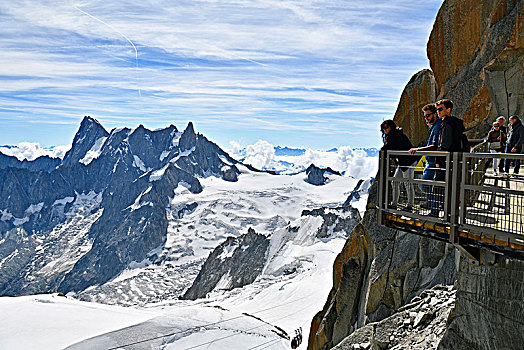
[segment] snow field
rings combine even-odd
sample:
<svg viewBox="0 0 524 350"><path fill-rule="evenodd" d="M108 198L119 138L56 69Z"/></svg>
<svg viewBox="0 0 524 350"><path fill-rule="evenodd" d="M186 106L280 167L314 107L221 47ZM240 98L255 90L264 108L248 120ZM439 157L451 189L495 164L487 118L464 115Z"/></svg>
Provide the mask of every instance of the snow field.
<svg viewBox="0 0 524 350"><path fill-rule="evenodd" d="M37 349L42 350L63 348L82 339L86 339L104 332L120 329L155 317L158 313L148 310L142 310L82 302L55 295L34 295L36 296L10 297L0 297L0 308L2 317L0 317L0 348L21 350L28 349Z"/></svg>

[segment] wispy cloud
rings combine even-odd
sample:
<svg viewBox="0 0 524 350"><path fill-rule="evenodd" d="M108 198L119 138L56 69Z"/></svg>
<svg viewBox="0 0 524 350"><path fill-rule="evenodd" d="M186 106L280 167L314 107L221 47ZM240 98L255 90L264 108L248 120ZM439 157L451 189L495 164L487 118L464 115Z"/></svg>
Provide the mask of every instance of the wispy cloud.
<svg viewBox="0 0 524 350"><path fill-rule="evenodd" d="M393 114L402 89L413 73L428 66L425 54L425 45L437 10L443 0L409 1L378 0L373 2L362 0L347 2L320 0L274 0L178 1L158 0L130 5L128 1L93 1L23 0L0 4L0 17L3 24L0 29L0 131L5 123L12 123L14 116L56 124L56 144L66 143L72 136L58 126L88 114L100 119L107 127L144 124L150 128L193 120L196 126L223 145L238 137L253 138L247 142L256 142L256 133L271 131L269 137L273 143L283 144L288 141L296 145L327 148L349 143L370 146L380 143L375 124ZM38 138L38 128L21 124L18 132L2 135L7 143L19 143L30 133L33 140Z"/></svg>

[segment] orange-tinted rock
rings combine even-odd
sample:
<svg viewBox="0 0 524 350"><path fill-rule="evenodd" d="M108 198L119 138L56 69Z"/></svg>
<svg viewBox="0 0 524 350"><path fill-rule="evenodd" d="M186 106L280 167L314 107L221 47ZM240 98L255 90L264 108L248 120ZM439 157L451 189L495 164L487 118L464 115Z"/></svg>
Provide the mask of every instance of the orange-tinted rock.
<svg viewBox="0 0 524 350"><path fill-rule="evenodd" d="M490 95L486 85L482 85L481 89L478 92L469 105L463 117L465 128L474 130L467 135L471 138L481 138L485 137L491 128L491 124L484 122L492 113L492 103Z"/></svg>
<svg viewBox="0 0 524 350"><path fill-rule="evenodd" d="M423 113L421 109L426 104L435 102L436 96L436 84L432 71L425 69L413 75L413 76L405 87L400 99L394 119L395 123L403 128L404 132L415 146L425 144L429 134L428 129L422 115Z"/></svg>
<svg viewBox="0 0 524 350"><path fill-rule="evenodd" d="M492 97L486 90L486 85L483 69L499 57L509 48L513 48L518 45L522 32L522 19L518 15L519 5L522 13L522 0L490 0L486 1L470 0L446 0L439 11L429 40L427 50L431 68L435 76L439 98L451 98L455 104L453 114L464 119L470 130L470 136L479 136L485 132L490 122L498 115L508 116L508 111L498 110L499 104L493 104Z"/></svg>

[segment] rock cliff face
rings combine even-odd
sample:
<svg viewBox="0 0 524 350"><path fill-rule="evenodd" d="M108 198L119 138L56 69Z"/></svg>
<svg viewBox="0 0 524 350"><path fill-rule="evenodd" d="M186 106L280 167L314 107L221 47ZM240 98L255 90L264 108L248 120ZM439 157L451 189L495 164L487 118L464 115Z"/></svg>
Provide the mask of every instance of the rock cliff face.
<svg viewBox="0 0 524 350"><path fill-rule="evenodd" d="M253 282L261 273L265 263L266 253L269 246L269 239L263 235L258 234L250 227L248 233L236 238L230 237L210 254L192 285L183 296L183 298L193 300L204 297L213 290L230 290L234 288L242 287Z"/></svg>
<svg viewBox="0 0 524 350"><path fill-rule="evenodd" d="M523 1L501 0L476 1L470 0L445 0L439 12L427 48L432 71L424 70L414 75L404 90L394 119L415 144L422 144L427 136L427 128L422 119L420 107L439 98L451 98L455 104L453 114L464 119L470 138L483 137L488 133L490 123L499 115L523 114L524 61L523 54L524 30ZM330 349L359 328L370 322L381 322L425 290L437 284L453 284L457 278L458 253L450 245L378 226L375 206L377 188L372 186L366 212L362 221L351 234L346 245L334 264L333 288L323 309L312 321L308 349ZM521 334L515 338L515 328L522 328L522 296L523 284L521 263L507 259L472 272L468 262L461 258L458 282L456 315L442 343L443 348L452 348L460 339L465 348L500 348L490 337L505 339L503 328L522 345ZM515 282L508 300L502 301L505 297L497 285L501 275ZM495 302L507 302L519 316L510 316L505 308L498 310ZM497 324L487 334L477 337L491 320ZM471 283L474 274L492 277ZM476 321L481 325L472 329L467 327ZM351 348L353 343L345 341L345 348ZM515 348L512 340L508 348ZM355 341L363 341L356 336Z"/></svg>
<svg viewBox="0 0 524 350"><path fill-rule="evenodd" d="M457 300L450 324L444 337L439 345L439 349L445 350L460 349L521 349L524 342L524 262L483 251L482 264L471 263L466 259L461 259L459 269L457 285Z"/></svg>
<svg viewBox="0 0 524 350"><path fill-rule="evenodd" d="M439 11L427 47L428 56L437 86L438 98L447 97L455 102L454 115L463 118L470 137L484 137L489 130L490 122L498 115L508 116L514 114L522 115L524 111L522 75L523 49L523 1L513 0L464 1L458 0L446 0Z"/></svg>
<svg viewBox="0 0 524 350"><path fill-rule="evenodd" d="M415 146L425 144L429 135L428 129L422 116L422 112L421 108L428 103L436 100L436 83L432 71L428 69L424 69L415 74L410 80L403 91L394 119L397 124L402 126L404 132Z"/></svg>
<svg viewBox="0 0 524 350"><path fill-rule="evenodd" d="M377 188L374 184L371 188L366 212L362 221L355 227L344 248L335 261L333 275L333 288L322 311L317 314L312 322L308 349L329 349L336 345L358 328L369 322L378 322L391 315L399 308L409 302L423 291L438 284L453 284L455 277L455 250L445 243L435 241L379 226L376 219Z"/></svg>

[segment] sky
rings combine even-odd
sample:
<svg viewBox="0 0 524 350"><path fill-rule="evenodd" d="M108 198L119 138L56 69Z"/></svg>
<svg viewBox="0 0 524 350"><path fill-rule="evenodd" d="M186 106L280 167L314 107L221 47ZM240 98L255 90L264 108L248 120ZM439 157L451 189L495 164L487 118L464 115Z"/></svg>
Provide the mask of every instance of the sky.
<svg viewBox="0 0 524 350"><path fill-rule="evenodd" d="M380 121L392 117L404 86L417 71L429 67L426 46L435 16L443 0L356 0L350 1L328 0L189 0L148 0L132 4L128 1L21 0L1 2L0 8L0 146L33 141L45 147L70 144L84 114L96 118L107 129L126 126L133 128L141 124L151 129L175 125L181 130L192 120L196 130L226 149L231 141L246 146L263 139L272 144L299 148L326 149L343 146L375 147L381 144L378 128Z"/></svg>

